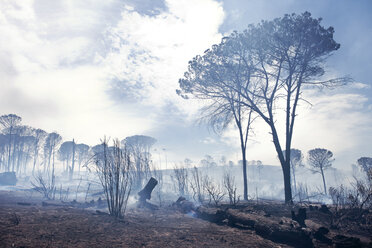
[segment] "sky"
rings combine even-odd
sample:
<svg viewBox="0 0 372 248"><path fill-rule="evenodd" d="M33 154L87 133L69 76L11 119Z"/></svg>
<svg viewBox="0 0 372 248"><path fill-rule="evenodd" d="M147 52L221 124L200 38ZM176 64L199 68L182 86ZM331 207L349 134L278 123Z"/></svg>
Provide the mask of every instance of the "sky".
<svg viewBox="0 0 372 248"><path fill-rule="evenodd" d="M327 72L330 77L351 76L355 82L338 90L312 90L305 93L306 98L312 104L300 103L292 146L305 152L316 147L327 148L335 154L334 167L348 169L361 156L372 156L372 94L370 73L372 52L370 45L372 41L372 2L367 0L350 1L328 0L284 0L280 1L268 0L158 0L154 1L138 0L77 1L71 0L0 0L0 114L14 113L22 117L24 124L44 129L48 132L57 131L65 139L93 145L98 144L103 136L122 139L128 136L139 134L148 135L158 139L153 155L155 161L170 166L187 158L196 162L208 154L219 160L222 155L235 162L240 159L238 133L232 126L221 134L214 133L208 126L198 123L199 110L204 103L196 100L184 100L175 93L179 80L187 69L188 61L220 41L234 30L241 31L249 24L280 17L287 13L301 13L308 10L315 18L322 17L324 27L333 26L335 30L334 38L342 47L328 59ZM279 165L267 126L261 121L257 121L247 150L248 160L261 160L264 164Z"/></svg>

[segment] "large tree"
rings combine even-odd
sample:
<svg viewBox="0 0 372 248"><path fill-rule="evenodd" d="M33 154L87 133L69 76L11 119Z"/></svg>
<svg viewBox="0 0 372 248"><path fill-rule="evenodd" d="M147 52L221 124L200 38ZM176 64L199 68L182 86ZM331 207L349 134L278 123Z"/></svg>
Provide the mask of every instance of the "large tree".
<svg viewBox="0 0 372 248"><path fill-rule="evenodd" d="M324 193L327 194L326 180L325 179L324 171L331 167L334 160L332 152L326 149L322 148L314 148L316 149L309 150L308 153L308 162L312 169L313 173L320 173L322 177L324 190Z"/></svg>
<svg viewBox="0 0 372 248"><path fill-rule="evenodd" d="M188 70L180 81L181 94L191 94L199 98L219 95L223 92L232 92L239 96L238 101L234 96L233 100L245 107L252 110L264 120L270 129L274 145L283 171L285 195L285 201L291 204L292 198L290 168L290 155L297 107L302 95L303 90L308 86L334 87L345 84L349 78L342 78L323 80L325 59L334 51L338 50L340 46L333 38L334 29L332 27L326 28L320 25L321 19L313 19L310 13L306 12L300 15L292 14L269 21L263 21L257 25L251 25L241 33L235 32L224 38L219 45L215 45L202 56L196 56L189 64ZM284 125L285 134L283 140L279 138L278 128L278 107L284 108ZM216 60L212 63L205 63L206 57ZM222 64L226 66L213 66ZM286 154L281 153L285 150Z"/></svg>
<svg viewBox="0 0 372 248"><path fill-rule="evenodd" d="M181 95L183 98L188 99L190 94L199 99L204 100L206 106L202 108L202 115L201 120L206 122L212 126L214 131L218 133L228 127L232 121L238 129L242 161L243 177L244 195L244 199L248 200L247 160L247 145L249 136L255 116L252 108L246 108L242 103L242 97L240 92L231 89L228 85L239 78L244 76L247 73L246 68L240 66L236 54L244 53L245 49L244 45L238 42L232 43L224 46L223 42L219 45L214 45L212 49L208 49L203 56L198 56L189 62L189 70L185 73L184 78L179 80L181 90L177 90L177 94ZM254 97L253 102L258 103L259 99Z"/></svg>

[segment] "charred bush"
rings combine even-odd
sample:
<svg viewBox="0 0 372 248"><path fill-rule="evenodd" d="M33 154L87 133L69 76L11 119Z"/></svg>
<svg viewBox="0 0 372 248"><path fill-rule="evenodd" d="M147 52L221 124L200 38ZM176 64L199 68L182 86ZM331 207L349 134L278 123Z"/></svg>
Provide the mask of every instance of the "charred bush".
<svg viewBox="0 0 372 248"><path fill-rule="evenodd" d="M240 200L238 195L237 197L237 189L235 181L235 179L230 172L225 172L224 177L224 186L227 192L229 199L230 204L234 206L236 206L239 202Z"/></svg>
<svg viewBox="0 0 372 248"><path fill-rule="evenodd" d="M131 161L131 155L128 149L125 147L121 150L119 140L114 140L114 144L113 147L108 147L108 142L105 137L102 143L102 152L95 154L95 163L97 171L106 199L108 208L110 215L114 216L118 218L123 218L125 213L128 201L132 186Z"/></svg>
<svg viewBox="0 0 372 248"><path fill-rule="evenodd" d="M48 172L46 176L40 173L39 173L35 178L34 182L31 182L34 188L33 189L38 192L42 194L45 198L50 200L53 199L54 201L55 197L56 190L55 181L55 177L53 173L51 174L53 175L48 176L49 173Z"/></svg>

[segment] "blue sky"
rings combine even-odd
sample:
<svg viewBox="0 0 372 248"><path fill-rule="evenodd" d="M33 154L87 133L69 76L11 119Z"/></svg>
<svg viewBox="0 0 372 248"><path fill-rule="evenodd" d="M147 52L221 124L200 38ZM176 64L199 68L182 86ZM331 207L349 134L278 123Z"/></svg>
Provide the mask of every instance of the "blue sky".
<svg viewBox="0 0 372 248"><path fill-rule="evenodd" d="M280 17L287 13L310 11L314 17L323 17L323 26L333 26L335 30L335 39L342 47L330 57L327 69L330 77L349 75L355 79L354 83L342 89L330 91L312 91L305 93L312 105L302 103L295 129L294 146L304 151L317 147L332 149L336 157L335 166L346 169L361 156L372 156L370 141L372 137L372 94L370 74L372 53L370 46L372 42L372 3L368 1L338 1L334 0L298 1L293 0L275 1L245 1L241 0L217 1L212 0L98 1L0 0L0 88L0 114L15 113L23 117L25 124L42 128L49 132L57 131L67 140L74 139L94 146L104 135L121 138L136 134L146 134L158 139L157 148L164 160L165 154L170 163L180 161L187 157L197 162L207 153L218 159L223 155L234 161L239 160L239 143L233 126L220 135L214 134L207 127L196 123L202 102L182 99L174 93L178 86L178 80L186 70L188 61L234 30L243 30L248 24ZM279 164L265 123L257 122L248 149L249 160L261 160L267 164Z"/></svg>

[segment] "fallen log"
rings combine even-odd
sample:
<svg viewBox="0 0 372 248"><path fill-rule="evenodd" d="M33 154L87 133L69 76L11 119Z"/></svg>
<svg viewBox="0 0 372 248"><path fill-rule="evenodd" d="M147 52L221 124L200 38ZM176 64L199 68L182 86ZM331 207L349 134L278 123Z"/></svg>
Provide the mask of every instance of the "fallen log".
<svg viewBox="0 0 372 248"><path fill-rule="evenodd" d="M195 207L193 203L193 202L186 200L186 198L182 196L178 198L177 201L172 204L172 207L175 208L180 211L184 213L188 213L194 211L195 211Z"/></svg>
<svg viewBox="0 0 372 248"><path fill-rule="evenodd" d="M229 209L226 214L229 223L236 225L238 224L254 229L257 234L263 237L273 241L287 244L292 245L296 247L313 247L311 236L311 232L307 231L299 226L297 222L285 217L278 219L264 217L259 215L253 214L243 213L237 210Z"/></svg>
<svg viewBox="0 0 372 248"><path fill-rule="evenodd" d="M334 245L334 247L339 248L355 248L362 247L362 245L360 239L355 237L349 237L342 235L335 235L337 236L333 237L332 241Z"/></svg>
<svg viewBox="0 0 372 248"><path fill-rule="evenodd" d="M196 212L197 217L217 224L221 224L226 218L226 212L220 209L216 208L210 208L201 206L197 208L195 212Z"/></svg>
<svg viewBox="0 0 372 248"><path fill-rule="evenodd" d="M259 216L254 216L247 213L244 213L244 214L238 210L232 209L228 209L227 212L227 216L229 225L234 226L238 224L245 227L252 229L254 229L254 227L256 223L256 221L259 221Z"/></svg>

